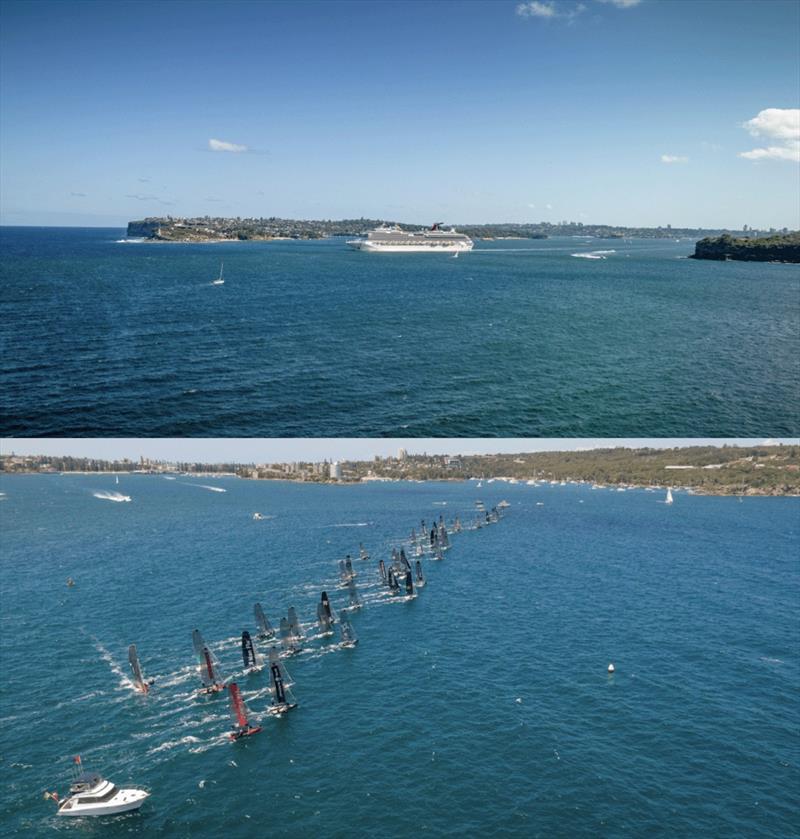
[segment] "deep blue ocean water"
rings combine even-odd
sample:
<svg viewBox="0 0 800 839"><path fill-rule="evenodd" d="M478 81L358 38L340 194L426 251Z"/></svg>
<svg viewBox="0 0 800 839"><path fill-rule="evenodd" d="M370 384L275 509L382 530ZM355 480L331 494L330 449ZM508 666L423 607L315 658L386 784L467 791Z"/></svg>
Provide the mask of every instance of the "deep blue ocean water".
<svg viewBox="0 0 800 839"><path fill-rule="evenodd" d="M2 299L0 319L0 431L3 435L124 436L793 436L800 433L800 275L799 266L686 260L694 242L561 239L479 242L473 252L462 256L370 254L350 250L343 240L198 245L122 243L123 230L0 227ZM224 257L226 284L212 286ZM572 256L600 250L600 260Z"/></svg>
<svg viewBox="0 0 800 839"><path fill-rule="evenodd" d="M446 483L321 486L205 478L141 476L73 476L1 476L2 569L0 827L1 835L150 836L403 837L415 836L606 837L677 836L797 837L800 788L800 648L798 636L800 499L716 498L677 492L670 508L660 492L592 490L587 486ZM252 604L258 598L273 621L295 604L303 621L311 621L321 588L344 600L336 585L336 561L363 541L374 559L356 564L366 607L351 618L361 641L356 649L331 651L322 641L288 662L300 707L282 719L266 718L263 732L244 743L228 743L226 697L196 699L191 630L198 626L217 651L228 676L241 670L237 634L253 627ZM489 506L508 498L509 512L498 525L458 535L443 562L426 562L428 585L414 602L390 602L376 585L375 562L424 518L467 516L479 497ZM95 822L59 820L43 789L65 790L72 754L115 781L147 785L153 794L139 814ZM157 681L147 698L135 693L127 681L126 650L135 641L146 673ZM255 717L266 707L264 673L238 679ZM118 491L132 496L131 503L112 503L94 494ZM275 518L254 522L255 510Z"/></svg>

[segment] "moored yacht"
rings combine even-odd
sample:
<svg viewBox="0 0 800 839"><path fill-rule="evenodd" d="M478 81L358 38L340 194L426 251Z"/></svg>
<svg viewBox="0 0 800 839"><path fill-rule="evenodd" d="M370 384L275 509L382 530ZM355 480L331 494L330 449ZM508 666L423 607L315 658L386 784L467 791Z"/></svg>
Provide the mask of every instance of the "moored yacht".
<svg viewBox="0 0 800 839"><path fill-rule="evenodd" d="M365 238L347 241L347 244L356 249L364 251L406 253L411 252L458 253L462 251L470 251L473 247L473 241L464 234L456 232L454 228L446 230L441 227L441 223L434 223L431 228L412 232L403 230L397 225L383 225L369 232Z"/></svg>

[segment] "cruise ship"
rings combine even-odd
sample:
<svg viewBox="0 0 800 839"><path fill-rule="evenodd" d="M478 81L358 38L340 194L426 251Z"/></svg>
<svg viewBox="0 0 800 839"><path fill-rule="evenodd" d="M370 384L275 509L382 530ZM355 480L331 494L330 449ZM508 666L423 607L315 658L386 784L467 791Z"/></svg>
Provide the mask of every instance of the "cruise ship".
<svg viewBox="0 0 800 839"><path fill-rule="evenodd" d="M462 251L470 251L473 247L473 242L467 235L456 232L452 227L448 230L442 229L441 223L434 223L431 228L413 232L404 231L398 226L383 225L369 232L365 239L350 240L346 243L355 249L373 252L398 252L407 253L411 252L458 253Z"/></svg>

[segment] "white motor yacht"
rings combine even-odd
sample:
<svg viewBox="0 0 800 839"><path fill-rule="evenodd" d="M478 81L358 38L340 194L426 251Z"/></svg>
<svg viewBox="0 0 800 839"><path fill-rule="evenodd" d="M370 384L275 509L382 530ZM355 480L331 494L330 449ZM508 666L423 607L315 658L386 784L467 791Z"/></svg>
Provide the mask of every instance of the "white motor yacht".
<svg viewBox="0 0 800 839"><path fill-rule="evenodd" d="M95 772L84 772L76 777L70 788L70 795L62 800L55 799L58 805L58 816L97 816L118 814L138 809L151 794L141 788L119 788Z"/></svg>

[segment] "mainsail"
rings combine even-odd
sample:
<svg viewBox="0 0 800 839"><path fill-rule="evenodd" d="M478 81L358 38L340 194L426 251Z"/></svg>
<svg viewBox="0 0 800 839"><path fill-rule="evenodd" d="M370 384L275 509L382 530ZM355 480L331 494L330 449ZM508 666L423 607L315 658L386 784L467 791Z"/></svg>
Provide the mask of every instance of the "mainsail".
<svg viewBox="0 0 800 839"><path fill-rule="evenodd" d="M142 672L135 643L129 646L129 661L134 678L134 684L137 689L144 693L148 692L149 687L145 681Z"/></svg>
<svg viewBox="0 0 800 839"><path fill-rule="evenodd" d="M286 617L282 617L280 620L280 628L279 630L281 643L284 649L291 652L296 650L297 646L288 621Z"/></svg>
<svg viewBox="0 0 800 839"><path fill-rule="evenodd" d="M321 601L317 606L317 612L318 622L320 629L323 634L332 634L331 622L330 618L326 610L323 602Z"/></svg>
<svg viewBox="0 0 800 839"><path fill-rule="evenodd" d="M418 560L416 560L416 583L418 588L424 586L426 581L424 577L421 562Z"/></svg>
<svg viewBox="0 0 800 839"><path fill-rule="evenodd" d="M405 590L407 595L412 596L414 595L414 591L413 578L410 570L406 572L405 581Z"/></svg>
<svg viewBox="0 0 800 839"><path fill-rule="evenodd" d="M288 622L290 631L295 641L300 642L304 637L304 635L295 609L292 605L288 610Z"/></svg>
<svg viewBox="0 0 800 839"><path fill-rule="evenodd" d="M231 712L234 720L238 728L246 728L248 725L247 711L236 683L230 683L229 689L231 704Z"/></svg>
<svg viewBox="0 0 800 839"><path fill-rule="evenodd" d="M297 706L289 689L289 680L282 664L279 659L277 651L274 647L269 652L270 686L272 713L282 713Z"/></svg>
<svg viewBox="0 0 800 839"><path fill-rule="evenodd" d="M275 632L264 612L260 603L256 603L254 606L254 611L256 623L258 627L258 636L263 639L274 637Z"/></svg>
<svg viewBox="0 0 800 839"><path fill-rule="evenodd" d="M357 608L362 605L353 579L349 579L348 583L349 603L351 608Z"/></svg>
<svg viewBox="0 0 800 839"><path fill-rule="evenodd" d="M194 629L192 635L192 640L196 655L200 658L203 650L206 645L204 640L201 634L198 629Z"/></svg>
<svg viewBox="0 0 800 839"><path fill-rule="evenodd" d="M234 722L234 730L230 735L231 739L234 740L257 733L262 729L258 726L252 726L248 718L249 713L242 698L237 683L230 683L229 689L231 704L231 712Z"/></svg>
<svg viewBox="0 0 800 839"><path fill-rule="evenodd" d="M340 629L342 640L342 645L346 647L354 647L358 642L358 640L352 626L348 620L344 619L340 622Z"/></svg>
<svg viewBox="0 0 800 839"><path fill-rule="evenodd" d="M331 626L336 623L336 615L333 609L332 609L328 595L326 591L322 591L321 596L321 605L324 609L330 621Z"/></svg>
<svg viewBox="0 0 800 839"><path fill-rule="evenodd" d="M243 661L245 668L251 668L255 669L260 668L260 663L251 635L246 629L242 634L241 644Z"/></svg>
<svg viewBox="0 0 800 839"><path fill-rule="evenodd" d="M218 661L214 655L207 646L204 646L202 652L200 660L200 675L204 688L214 690L219 690L223 688L223 680L220 673Z"/></svg>

